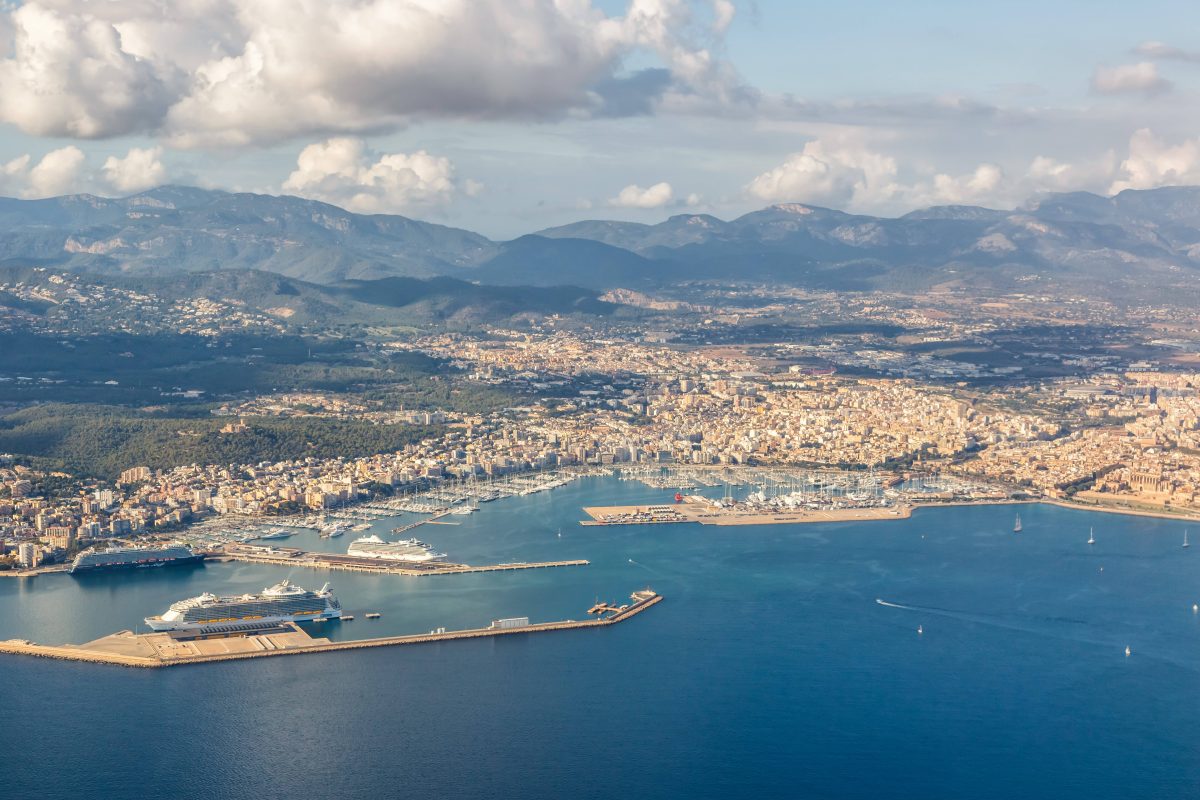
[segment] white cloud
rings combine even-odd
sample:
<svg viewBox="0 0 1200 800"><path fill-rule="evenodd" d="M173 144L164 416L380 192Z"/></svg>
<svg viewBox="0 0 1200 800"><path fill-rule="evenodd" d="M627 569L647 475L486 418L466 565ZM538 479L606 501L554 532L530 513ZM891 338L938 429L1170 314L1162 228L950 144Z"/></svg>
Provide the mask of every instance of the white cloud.
<svg viewBox="0 0 1200 800"><path fill-rule="evenodd" d="M423 117L520 118L599 112L605 97L594 89L604 81L619 82L626 57L655 58L669 74L667 82L623 84L626 91L647 92L646 103L625 105L632 109L676 97L723 97L738 89L737 77L711 50L733 18L729 0L631 0L624 14L609 16L586 0L174 0L167 6L153 0L30 0L18 6L0 5L0 36L8 26L13 32L0 46L0 119L33 134L93 138L140 132L163 135L175 146L239 145L271 142L310 133L357 132L397 127ZM711 24L701 25L694 5L708 7Z"/></svg>
<svg viewBox="0 0 1200 800"><path fill-rule="evenodd" d="M789 156L781 165L756 177L745 188L750 196L771 202L800 202L862 213L890 215L934 205L978 205L1010 209L1042 191L1103 191L1113 179L1117 158L1111 151L1094 158L1066 162L1040 155L1025 164L1010 164L1007 169L996 163L981 163L962 172L937 169L924 163L901 163L892 155L877 151L859 137L845 134L809 141L801 152Z"/></svg>
<svg viewBox="0 0 1200 800"><path fill-rule="evenodd" d="M103 166L104 179L108 186L120 193L135 193L165 183L167 175L166 169L161 160L162 147L136 148L130 149L124 158L108 157Z"/></svg>
<svg viewBox="0 0 1200 800"><path fill-rule="evenodd" d="M850 139L828 142L818 139L807 142L801 152L793 154L781 165L754 178L746 188L753 197L772 202L800 202L838 207L858 205L875 206L890 200L898 190L896 183L897 165L893 158L871 151L861 143Z"/></svg>
<svg viewBox="0 0 1200 800"><path fill-rule="evenodd" d="M973 204L986 203L994 201L1005 179L1003 170L997 164L979 164L972 172L958 176L942 173L935 175L929 188L916 187L910 192L916 196L927 195L929 204Z"/></svg>
<svg viewBox="0 0 1200 800"><path fill-rule="evenodd" d="M718 33L724 33L728 28L734 19L736 12L736 8L734 4L731 0L714 0L712 2L714 19L712 25L713 30Z"/></svg>
<svg viewBox="0 0 1200 800"><path fill-rule="evenodd" d="M67 146L48 153L29 171L28 186L24 194L28 197L44 197L65 194L75 189L85 160L84 152L74 146Z"/></svg>
<svg viewBox="0 0 1200 800"><path fill-rule="evenodd" d="M617 196L609 201L610 205L618 207L647 209L660 208L669 204L673 199L673 190L670 184L666 182L660 182L647 188L643 188L635 184L628 185L621 190Z"/></svg>
<svg viewBox="0 0 1200 800"><path fill-rule="evenodd" d="M1161 140L1148 129L1142 129L1135 132L1130 140L1127 158L1121 163L1118 176L1109 188L1110 193L1115 193L1128 189L1146 189L1167 185L1200 184L1200 139L1187 139L1175 145L1170 145Z"/></svg>
<svg viewBox="0 0 1200 800"><path fill-rule="evenodd" d="M18 195L24 198L33 199L59 195L78 190L85 158L84 153L74 145L47 152L32 168L33 158L27 154L15 158L0 166L0 193Z"/></svg>
<svg viewBox="0 0 1200 800"><path fill-rule="evenodd" d="M34 1L9 10L12 56L0 61L0 119L32 134L86 138L122 134L158 123L170 103L170 91L164 79L168 77L122 48L121 37L114 26L87 13L65 10ZM4 42L0 52L7 51L9 42Z"/></svg>
<svg viewBox="0 0 1200 800"><path fill-rule="evenodd" d="M1145 41L1135 47L1133 53L1145 57L1163 60L1172 60L1196 63L1200 63L1200 51L1190 51L1175 47L1159 41Z"/></svg>
<svg viewBox="0 0 1200 800"><path fill-rule="evenodd" d="M379 154L369 150L363 140L349 137L336 137L305 147L298 157L297 166L282 185L283 191L327 202L361 213L387 213L446 204L460 189L456 182L452 163L446 158L432 155L423 150L410 154L399 153ZM483 185L468 180L461 189L466 194L478 193Z"/></svg>
<svg viewBox="0 0 1200 800"><path fill-rule="evenodd" d="M9 161L0 166L0 194L8 195L20 193L24 187L27 180L31 158L30 154L24 154Z"/></svg>
<svg viewBox="0 0 1200 800"><path fill-rule="evenodd" d="M1125 94L1134 93L1148 95L1161 93L1171 88L1171 83L1159 75L1157 65L1151 62L1140 62L1135 64L1120 65L1114 67L1098 66L1093 74L1091 84L1093 91L1103 94Z"/></svg>

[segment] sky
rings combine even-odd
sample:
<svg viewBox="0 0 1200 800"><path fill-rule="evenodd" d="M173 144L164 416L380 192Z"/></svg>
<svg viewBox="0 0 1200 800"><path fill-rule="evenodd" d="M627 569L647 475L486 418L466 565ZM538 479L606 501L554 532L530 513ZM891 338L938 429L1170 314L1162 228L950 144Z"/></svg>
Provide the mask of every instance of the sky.
<svg viewBox="0 0 1200 800"><path fill-rule="evenodd" d="M1196 3L1050 0L995 3L766 0L0 0L0 195L33 198L80 192L122 197L165 183L310 197L364 213L397 213L507 238L585 218L657 222L673 214L705 213L728 219L774 203L796 202L888 216L931 205L969 204L1012 209L1045 192L1082 190L1102 193L1200 182L1200 11Z"/></svg>

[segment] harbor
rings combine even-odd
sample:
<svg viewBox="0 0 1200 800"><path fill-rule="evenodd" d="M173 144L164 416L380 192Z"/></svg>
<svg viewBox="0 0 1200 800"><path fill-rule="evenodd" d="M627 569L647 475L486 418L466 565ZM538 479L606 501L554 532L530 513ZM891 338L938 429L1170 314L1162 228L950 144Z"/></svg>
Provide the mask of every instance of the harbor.
<svg viewBox="0 0 1200 800"><path fill-rule="evenodd" d="M490 627L449 631L438 629L428 633L339 641L313 635L295 623L204 634L173 632L139 634L126 630L80 645L43 645L24 640L0 641L0 654L23 655L54 659L143 668L156 668L274 656L318 653L554 631L605 627L625 621L660 602L663 597L648 588L631 594L629 604L618 606L597 603L587 612L597 618L539 623L529 623L527 618L494 620ZM346 624L342 622L327 621L320 625Z"/></svg>
<svg viewBox="0 0 1200 800"><path fill-rule="evenodd" d="M962 503L979 504L1014 501L1010 489L948 476L917 473L881 474L871 470L848 471L831 469L659 467L621 470L620 480L639 482L651 489L676 489L672 499L656 504L589 506L582 508L589 518L580 522L581 526L695 523L710 525L759 525L906 519L916 507ZM716 497L713 489L720 489L723 495Z"/></svg>

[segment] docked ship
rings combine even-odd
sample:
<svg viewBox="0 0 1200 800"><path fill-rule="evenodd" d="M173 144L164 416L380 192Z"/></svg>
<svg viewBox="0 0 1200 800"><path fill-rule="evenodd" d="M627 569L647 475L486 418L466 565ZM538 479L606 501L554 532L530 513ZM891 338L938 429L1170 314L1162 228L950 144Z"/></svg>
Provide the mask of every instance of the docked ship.
<svg viewBox="0 0 1200 800"><path fill-rule="evenodd" d="M365 558L420 563L442 560L446 558L446 554L434 552L429 545L414 538L395 542L387 542L375 535L357 538L348 548L347 555Z"/></svg>
<svg viewBox="0 0 1200 800"><path fill-rule="evenodd" d="M77 555L69 568L70 573L104 570L147 568L196 563L202 561L204 556L193 552L190 547L183 545L176 546L133 548L117 548L106 550L88 550Z"/></svg>
<svg viewBox="0 0 1200 800"><path fill-rule="evenodd" d="M145 622L152 630L159 631L204 629L208 627L252 622L266 624L340 618L342 614L341 605L326 583L319 591L306 590L285 580L256 594L222 597L207 593L172 604L164 614L145 618Z"/></svg>
<svg viewBox="0 0 1200 800"><path fill-rule="evenodd" d="M287 530L279 527L278 529L253 537L260 540L272 540L288 538L292 536L293 532Z"/></svg>

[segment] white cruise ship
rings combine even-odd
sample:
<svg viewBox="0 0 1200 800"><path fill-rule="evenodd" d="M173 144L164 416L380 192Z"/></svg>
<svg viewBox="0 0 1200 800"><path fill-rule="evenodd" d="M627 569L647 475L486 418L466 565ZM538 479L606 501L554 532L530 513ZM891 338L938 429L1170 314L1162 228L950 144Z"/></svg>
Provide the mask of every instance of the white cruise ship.
<svg viewBox="0 0 1200 800"><path fill-rule="evenodd" d="M347 556L419 563L442 560L446 558L446 554L433 552L429 545L414 538L395 542L387 542L375 535L358 538L348 547Z"/></svg>
<svg viewBox="0 0 1200 800"><path fill-rule="evenodd" d="M340 618L342 613L341 605L331 592L328 582L318 591L306 590L285 580L256 594L222 597L207 593L172 604L167 612L159 616L146 617L145 622L153 630L158 631L203 629L207 627L251 622L269 624L291 621L299 622L311 620Z"/></svg>

